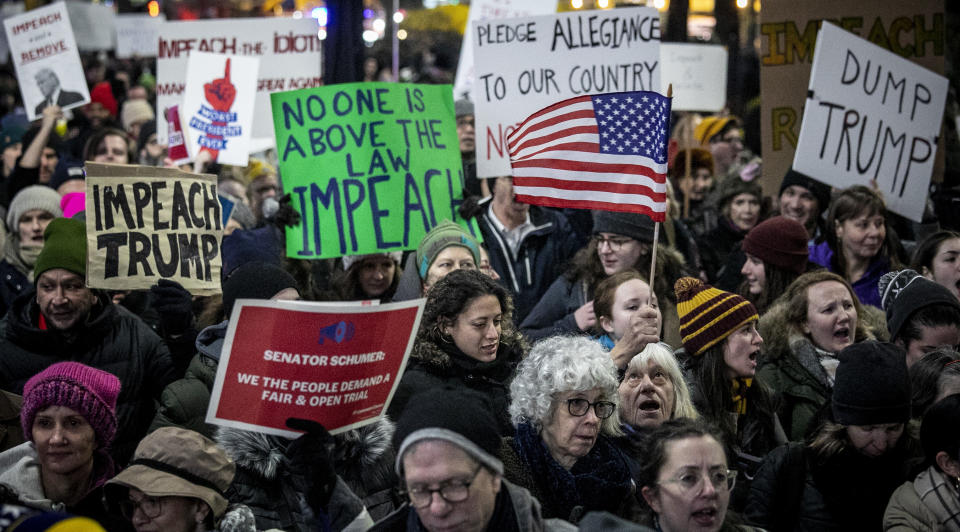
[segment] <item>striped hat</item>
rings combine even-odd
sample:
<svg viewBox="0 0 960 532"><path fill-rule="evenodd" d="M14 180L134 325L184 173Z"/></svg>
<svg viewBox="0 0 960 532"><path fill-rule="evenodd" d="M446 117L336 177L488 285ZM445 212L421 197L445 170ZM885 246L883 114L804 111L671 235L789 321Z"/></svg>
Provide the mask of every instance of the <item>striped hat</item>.
<svg viewBox="0 0 960 532"><path fill-rule="evenodd" d="M717 344L742 326L758 318L757 310L751 303L739 295L720 290L691 277L684 277L677 280L674 288L677 299L677 310L680 321L679 329L684 347L690 356L700 355L709 348Z"/></svg>

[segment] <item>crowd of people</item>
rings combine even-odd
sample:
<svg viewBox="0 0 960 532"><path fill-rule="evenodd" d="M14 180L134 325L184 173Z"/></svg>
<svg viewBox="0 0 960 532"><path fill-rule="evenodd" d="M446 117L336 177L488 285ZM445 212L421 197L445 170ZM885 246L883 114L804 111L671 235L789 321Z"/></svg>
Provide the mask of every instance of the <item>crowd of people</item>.
<svg viewBox="0 0 960 532"><path fill-rule="evenodd" d="M887 211L882 193L868 185L834 190L816 177L788 171L773 198L758 183L763 161L744 147L742 123L731 115L674 117L696 139L692 147L680 134L670 147L667 220L659 227L645 214L549 208L517 202L511 176L476 177L474 108L467 100L455 102L456 125L464 167L462 218L476 220L477 235L450 221L440 222L410 251L306 261L284 257L283 227L299 222L269 151L240 169L200 157L187 169L218 175L218 193L236 203L222 237L222 295L195 297L174 281L161 280L148 291L103 290L86 287L85 161L172 167L157 134L152 78L140 64L89 65L91 103L65 112L53 100L29 123L15 94L6 94L0 132L2 148L0 310L0 522L73 522L92 530L183 531L328 530L783 530L960 530L960 232L940 225L931 205L921 225ZM290 439L205 422L235 300L345 301L426 299L420 327L385 418L332 437L319 420L282 420L301 437Z"/></svg>

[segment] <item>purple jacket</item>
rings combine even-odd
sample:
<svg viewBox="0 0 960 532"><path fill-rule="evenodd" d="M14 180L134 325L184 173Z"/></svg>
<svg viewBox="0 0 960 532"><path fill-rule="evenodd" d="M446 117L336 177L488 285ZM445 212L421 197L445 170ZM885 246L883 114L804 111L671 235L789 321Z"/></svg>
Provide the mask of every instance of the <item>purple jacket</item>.
<svg viewBox="0 0 960 532"><path fill-rule="evenodd" d="M878 283L881 276L890 270L889 258L878 255L868 268L863 277L851 284L855 293L862 304L881 308L881 300L878 288ZM823 267L832 272L844 277L844 272L837 271L833 268L832 261L834 253L829 247L826 241L816 244L809 244L809 260Z"/></svg>

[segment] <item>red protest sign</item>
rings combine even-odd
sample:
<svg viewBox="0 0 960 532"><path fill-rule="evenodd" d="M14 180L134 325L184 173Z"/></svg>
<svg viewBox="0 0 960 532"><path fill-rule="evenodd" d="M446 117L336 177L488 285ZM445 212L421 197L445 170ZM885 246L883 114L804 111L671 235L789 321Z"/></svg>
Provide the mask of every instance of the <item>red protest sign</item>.
<svg viewBox="0 0 960 532"><path fill-rule="evenodd" d="M375 306L288 301L238 300L229 325L206 419L209 423L291 437L300 435L286 428L285 421L291 416L319 421L333 434L371 423L384 414L402 375L419 323L424 303L423 299Z"/></svg>

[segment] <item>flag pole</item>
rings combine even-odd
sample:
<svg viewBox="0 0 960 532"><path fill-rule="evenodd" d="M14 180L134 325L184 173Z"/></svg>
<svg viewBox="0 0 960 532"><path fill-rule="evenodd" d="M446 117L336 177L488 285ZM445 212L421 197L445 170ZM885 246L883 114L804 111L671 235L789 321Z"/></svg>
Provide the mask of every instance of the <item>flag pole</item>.
<svg viewBox="0 0 960 532"><path fill-rule="evenodd" d="M657 249L659 234L660 222L655 222L652 248L649 283L651 294L654 294L654 288L656 265ZM672 98L672 83L668 85L667 98ZM652 307L652 296L650 303Z"/></svg>

